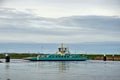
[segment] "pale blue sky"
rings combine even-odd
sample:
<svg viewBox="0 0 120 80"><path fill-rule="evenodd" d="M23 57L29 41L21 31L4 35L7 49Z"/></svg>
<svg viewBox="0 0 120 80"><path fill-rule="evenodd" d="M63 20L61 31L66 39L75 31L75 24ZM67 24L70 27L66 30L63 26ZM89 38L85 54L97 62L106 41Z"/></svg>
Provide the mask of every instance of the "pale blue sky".
<svg viewBox="0 0 120 80"><path fill-rule="evenodd" d="M120 36L119 38L120 32L120 4L119 6L120 0L0 0L0 42L19 42L32 43L30 42L37 43L70 43L91 42L97 42L120 41Z"/></svg>

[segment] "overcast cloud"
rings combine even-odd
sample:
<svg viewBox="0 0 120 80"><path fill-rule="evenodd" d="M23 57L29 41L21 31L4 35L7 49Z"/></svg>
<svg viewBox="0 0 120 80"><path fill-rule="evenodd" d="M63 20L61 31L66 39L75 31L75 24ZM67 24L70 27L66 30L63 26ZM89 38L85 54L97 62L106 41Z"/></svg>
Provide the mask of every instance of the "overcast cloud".
<svg viewBox="0 0 120 80"><path fill-rule="evenodd" d="M0 42L25 42L46 43L69 43L90 42L95 42L116 41L120 41L120 36L119 38L120 32L120 17L119 0L64 0L43 0L19 0L21 1L15 0L10 0L12 1L6 0L0 0Z"/></svg>
<svg viewBox="0 0 120 80"><path fill-rule="evenodd" d="M119 36L120 34L119 29L120 31L120 18L116 16L75 16L56 18L46 18L37 16L33 14L32 13L32 12L23 11L19 11L15 9L7 8L1 8L0 11L0 40L1 42L8 41L25 42L64 42L81 42L88 41L86 42L99 41L118 41L120 40Z"/></svg>
<svg viewBox="0 0 120 80"><path fill-rule="evenodd" d="M14 8L21 10L24 9L33 10L33 12L37 15L44 17L59 17L77 15L96 15L100 16L98 15L106 16L104 15L111 16L120 16L120 0L1 0L0 2L1 7Z"/></svg>

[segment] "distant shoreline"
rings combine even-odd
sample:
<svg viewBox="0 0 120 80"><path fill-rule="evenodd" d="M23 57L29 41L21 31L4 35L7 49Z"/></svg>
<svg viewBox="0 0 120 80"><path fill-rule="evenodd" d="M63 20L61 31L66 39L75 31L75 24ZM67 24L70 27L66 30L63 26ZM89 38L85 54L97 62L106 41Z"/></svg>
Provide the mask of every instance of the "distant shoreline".
<svg viewBox="0 0 120 80"><path fill-rule="evenodd" d="M19 54L21 53L9 53L11 59L23 59L29 57L36 57L38 54L34 54L25 53ZM92 60L103 60L103 54L80 54L78 55L83 56L91 59ZM114 56L110 54L108 55L107 53L106 58L106 60L113 60L113 56L115 61L120 61L120 54L114 54ZM0 59L4 59L5 57L5 53L1 54L3 53L0 54ZM47 54L39 54L40 55L49 55Z"/></svg>

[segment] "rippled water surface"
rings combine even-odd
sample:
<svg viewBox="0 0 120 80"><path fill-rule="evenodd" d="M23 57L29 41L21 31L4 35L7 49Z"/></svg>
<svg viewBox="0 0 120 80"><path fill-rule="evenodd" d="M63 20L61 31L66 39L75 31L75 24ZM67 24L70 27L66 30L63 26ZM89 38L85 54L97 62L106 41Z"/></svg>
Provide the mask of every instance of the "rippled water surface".
<svg viewBox="0 0 120 80"><path fill-rule="evenodd" d="M10 63L4 63L4 59L3 61L2 59L3 63L0 63L0 80L120 80L120 61L98 61L94 60L82 61L72 61L66 62L62 61L56 61L48 62L50 61L44 62L41 61L37 62L33 62L22 60L16 59L12 59Z"/></svg>

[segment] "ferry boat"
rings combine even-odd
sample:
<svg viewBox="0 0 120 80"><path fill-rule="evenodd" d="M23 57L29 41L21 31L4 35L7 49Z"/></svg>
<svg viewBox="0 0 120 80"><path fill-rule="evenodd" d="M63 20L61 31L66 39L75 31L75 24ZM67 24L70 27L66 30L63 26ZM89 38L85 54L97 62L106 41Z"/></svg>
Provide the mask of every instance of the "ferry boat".
<svg viewBox="0 0 120 80"><path fill-rule="evenodd" d="M80 56L80 54L71 54L68 49L68 48L63 46L63 43L59 48L58 46L58 51L54 54L43 55L39 55L36 57L30 57L26 58L26 60L35 61L85 61L89 59L83 56Z"/></svg>

